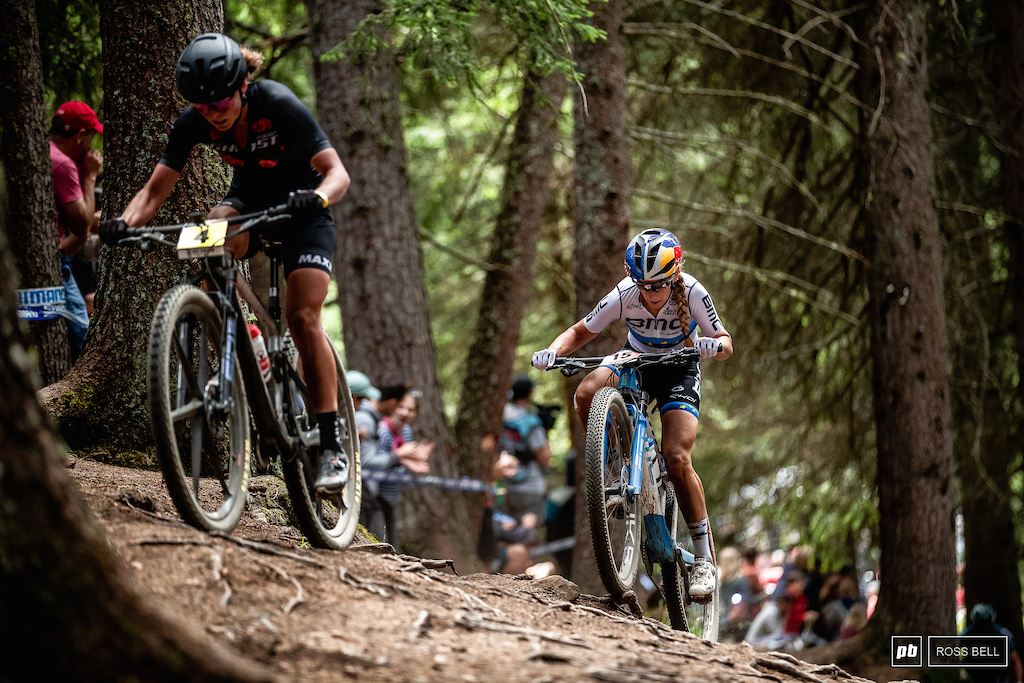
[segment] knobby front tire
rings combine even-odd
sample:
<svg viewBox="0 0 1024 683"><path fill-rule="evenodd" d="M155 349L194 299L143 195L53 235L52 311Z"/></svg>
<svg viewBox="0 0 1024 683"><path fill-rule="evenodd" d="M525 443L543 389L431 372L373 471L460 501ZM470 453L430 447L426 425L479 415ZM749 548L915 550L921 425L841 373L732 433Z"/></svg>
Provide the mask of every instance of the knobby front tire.
<svg viewBox="0 0 1024 683"><path fill-rule="evenodd" d="M350 545L357 530L361 498L361 472L358 435L355 425L355 411L341 358L328 338L334 356L337 378L337 395L339 415L343 422L341 444L349 459L349 480L339 492L331 494L320 494L313 487L318 474L319 449L297 447L291 459L285 458L283 472L300 529L312 545L323 548L343 549ZM297 418L303 429L310 429L315 423L311 399L303 388L299 393L306 410ZM288 355L293 381L299 379L297 354ZM286 336L285 347L294 343ZM304 386L296 381L296 386Z"/></svg>
<svg viewBox="0 0 1024 683"><path fill-rule="evenodd" d="M229 532L237 525L245 507L252 454L247 400L236 356L234 360L233 404L227 416L217 419L207 411L206 392L212 390L222 362L220 348L222 323L218 309L208 295L194 285L179 285L164 294L155 310L149 340L147 383L154 442L169 493L180 515L186 523L203 530Z"/></svg>
<svg viewBox="0 0 1024 683"><path fill-rule="evenodd" d="M623 493L629 477L632 425L621 395L614 387L604 387L595 394L588 419L586 445L587 502L595 557L604 586L613 596L620 596L631 588L637 572L640 556L639 495L629 500Z"/></svg>

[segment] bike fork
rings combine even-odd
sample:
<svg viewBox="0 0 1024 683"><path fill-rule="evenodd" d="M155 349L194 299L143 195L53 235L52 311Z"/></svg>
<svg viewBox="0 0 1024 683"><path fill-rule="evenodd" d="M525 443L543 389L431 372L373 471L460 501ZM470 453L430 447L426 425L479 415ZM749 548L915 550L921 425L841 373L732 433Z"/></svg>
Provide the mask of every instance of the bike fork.
<svg viewBox="0 0 1024 683"><path fill-rule="evenodd" d="M219 300L223 322L222 337L220 346L222 354L215 396L213 400L213 409L220 415L227 415L232 409L235 354L237 339L237 332L236 327L237 317L233 304L235 297L235 279L237 275L236 267L230 265L223 270L225 279L223 291L216 292L215 296Z"/></svg>

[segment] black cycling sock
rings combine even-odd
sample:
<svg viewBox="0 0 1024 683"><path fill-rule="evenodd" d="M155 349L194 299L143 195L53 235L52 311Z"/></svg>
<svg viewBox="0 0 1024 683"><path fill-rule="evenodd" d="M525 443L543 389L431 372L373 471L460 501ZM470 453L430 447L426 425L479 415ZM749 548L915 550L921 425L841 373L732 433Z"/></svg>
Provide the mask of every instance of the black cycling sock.
<svg viewBox="0 0 1024 683"><path fill-rule="evenodd" d="M342 450L340 442L340 426L338 420L338 413L334 411L325 413L317 413L316 417L320 433L320 444L322 450L334 450L338 451Z"/></svg>

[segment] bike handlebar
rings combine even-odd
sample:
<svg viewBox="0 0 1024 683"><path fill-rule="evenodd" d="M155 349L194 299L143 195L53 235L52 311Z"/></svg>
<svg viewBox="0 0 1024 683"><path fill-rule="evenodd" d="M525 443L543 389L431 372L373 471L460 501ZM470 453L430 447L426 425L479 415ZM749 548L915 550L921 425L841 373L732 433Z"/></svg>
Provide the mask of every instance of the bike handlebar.
<svg viewBox="0 0 1024 683"><path fill-rule="evenodd" d="M171 246L176 246L173 242L163 239L162 235L180 232L183 228L203 225L212 221L208 217L203 216L198 219L177 224L162 226L151 226L129 227L126 232L128 236L117 244L133 241L140 241L144 250L147 242L155 242ZM240 234L249 230L257 225L264 223L290 219L291 215L286 204L282 204L250 213L213 219L216 222L225 222L229 225L244 224L240 228L231 233L232 236Z"/></svg>
<svg viewBox="0 0 1024 683"><path fill-rule="evenodd" d="M640 366L656 364L668 365L685 363L700 359L699 353L695 348L687 347L666 353L644 353L628 350L623 350L607 356L597 357L556 357L552 365L547 369L559 369L565 377L574 375L582 369L594 368L604 364L619 366ZM723 347L720 342L718 351L722 351Z"/></svg>

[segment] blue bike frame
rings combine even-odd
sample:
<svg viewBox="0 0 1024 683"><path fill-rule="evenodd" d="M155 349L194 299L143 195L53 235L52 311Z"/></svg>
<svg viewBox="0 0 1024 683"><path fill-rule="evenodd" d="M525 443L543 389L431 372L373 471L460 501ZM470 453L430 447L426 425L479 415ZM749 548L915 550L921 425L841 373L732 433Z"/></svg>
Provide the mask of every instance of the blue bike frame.
<svg viewBox="0 0 1024 683"><path fill-rule="evenodd" d="M628 486L625 492L630 501L641 493L642 469L644 462L644 454L647 448L648 433L650 425L646 410L649 399L649 394L641 389L637 369L630 367L625 367L618 371L619 379L619 391L623 398L633 426L633 436L630 448L630 473Z"/></svg>
<svg viewBox="0 0 1024 683"><path fill-rule="evenodd" d="M655 463L645 463L645 452L656 452L653 436L649 434L651 427L647 409L650 398L648 393L641 388L637 368L626 367L618 370L619 383L618 389L623 398L633 426L633 435L630 447L630 471L629 482L624 493L631 502L641 492L644 467L654 467ZM678 546L668 529L664 515L644 510L643 520L646 533L647 552L654 562L671 562L680 551L684 562L693 563L693 554Z"/></svg>

